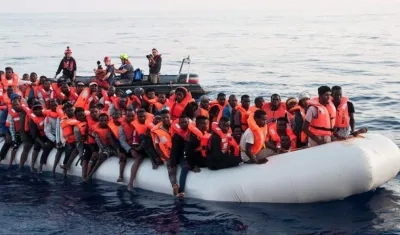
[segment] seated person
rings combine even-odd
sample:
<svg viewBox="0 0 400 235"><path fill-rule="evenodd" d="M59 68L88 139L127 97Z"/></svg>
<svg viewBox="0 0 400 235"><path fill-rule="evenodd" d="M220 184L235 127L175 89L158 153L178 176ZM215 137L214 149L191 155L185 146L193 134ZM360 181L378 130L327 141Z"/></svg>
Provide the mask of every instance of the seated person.
<svg viewBox="0 0 400 235"><path fill-rule="evenodd" d="M129 81L133 81L135 73L132 65L128 59L128 55L125 53L120 56L121 61L121 65L118 70L116 68L114 72L120 74L121 76L121 80ZM116 80L115 85L120 85L120 82Z"/></svg>
<svg viewBox="0 0 400 235"><path fill-rule="evenodd" d="M206 158L207 167L212 170L216 170L233 167L238 165L241 161L239 154L239 146L235 141L228 133L230 126L230 122L229 118L225 117L221 117L218 126L212 125L213 134L210 136L210 140L207 153L207 160Z"/></svg>
<svg viewBox="0 0 400 235"><path fill-rule="evenodd" d="M185 149L186 159L189 169L193 171L194 172L200 172L200 168L202 167L206 167L206 159L202 154L201 142L205 137L208 142L208 140L210 136L211 135L207 133L208 126L208 118L204 116L198 116L196 119L196 127L202 132L203 136L199 138L195 133L191 132L189 135L188 140L185 144ZM206 134L209 136L204 137ZM207 142L205 144L202 145L207 145Z"/></svg>

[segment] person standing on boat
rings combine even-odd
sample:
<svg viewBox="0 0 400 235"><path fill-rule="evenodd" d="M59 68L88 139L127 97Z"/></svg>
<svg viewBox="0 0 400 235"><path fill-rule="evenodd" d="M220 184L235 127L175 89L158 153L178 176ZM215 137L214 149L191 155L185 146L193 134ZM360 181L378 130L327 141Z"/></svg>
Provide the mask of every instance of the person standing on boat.
<svg viewBox="0 0 400 235"><path fill-rule="evenodd" d="M331 142L332 140L333 129L335 124L336 113L336 109L331 100L331 88L327 86L322 86L318 88L318 99L310 100L308 109L307 110L305 120L303 124L303 130L309 138L308 139L308 145L311 147Z"/></svg>
<svg viewBox="0 0 400 235"><path fill-rule="evenodd" d="M55 76L59 76L57 75L61 73L62 70L62 75L66 80L70 79L72 83L75 83L76 79L76 75L77 65L75 59L70 55L72 55L72 51L68 46L64 53L65 57L61 60Z"/></svg>
<svg viewBox="0 0 400 235"><path fill-rule="evenodd" d="M133 81L135 72L134 73L134 68L128 59L128 55L125 53L124 53L120 55L121 63L122 63L120 67L113 72L120 74L121 78L119 79L124 80ZM114 83L117 85L119 85L118 81Z"/></svg>
<svg viewBox="0 0 400 235"><path fill-rule="evenodd" d="M162 61L161 54L159 54L157 49L155 48L152 49L152 54L146 56L149 62L148 64L149 66L149 77L151 82L155 84L158 83L160 83L160 79L159 74L161 69L161 65Z"/></svg>

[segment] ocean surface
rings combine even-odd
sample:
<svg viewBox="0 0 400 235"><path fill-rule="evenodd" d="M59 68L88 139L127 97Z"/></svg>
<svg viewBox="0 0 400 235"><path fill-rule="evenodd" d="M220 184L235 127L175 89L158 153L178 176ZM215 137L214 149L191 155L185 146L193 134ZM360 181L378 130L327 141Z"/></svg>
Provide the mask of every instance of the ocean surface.
<svg viewBox="0 0 400 235"><path fill-rule="evenodd" d="M400 61L400 14L381 14L377 8L376 14L293 14L237 12L232 13L164 14L123 15L98 13L84 14L0 14L0 69L11 65L18 74L34 72L53 78L66 46L70 46L78 65L78 74L89 75L99 59L110 55L117 65L120 53L128 53L134 66L147 70L145 55L155 46L162 53L163 61L162 73L174 74L178 72L181 59L190 54L192 61L191 71L199 74L203 85L213 98L219 91L238 95L249 94L252 98L262 94L267 101L272 93L278 93L285 99L306 90L315 96L319 85L340 85L355 104L357 127L367 126L369 130L387 136L400 145ZM55 179L45 174L41 176L7 169L0 165L0 234L352 234L400 234L400 176L374 191L333 202L297 205L215 203L192 199L178 200L171 196L138 190L134 196L125 191L125 187L95 180L91 185L84 184L77 178L71 177L64 181L60 175Z"/></svg>

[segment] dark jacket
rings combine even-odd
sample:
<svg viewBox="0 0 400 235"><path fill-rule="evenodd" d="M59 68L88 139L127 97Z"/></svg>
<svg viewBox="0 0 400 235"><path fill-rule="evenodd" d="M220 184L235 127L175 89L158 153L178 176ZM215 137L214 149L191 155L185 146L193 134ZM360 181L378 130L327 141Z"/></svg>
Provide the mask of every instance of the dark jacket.
<svg viewBox="0 0 400 235"><path fill-rule="evenodd" d="M149 70L150 74L158 74L160 73L162 60L161 55L157 55L157 56L153 58L155 62L154 64L149 64L149 68L150 68Z"/></svg>

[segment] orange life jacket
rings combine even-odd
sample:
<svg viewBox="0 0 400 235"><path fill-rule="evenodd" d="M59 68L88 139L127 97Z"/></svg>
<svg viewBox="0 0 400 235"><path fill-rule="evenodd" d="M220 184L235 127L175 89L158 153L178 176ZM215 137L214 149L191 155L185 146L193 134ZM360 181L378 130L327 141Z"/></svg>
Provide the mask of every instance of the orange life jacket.
<svg viewBox="0 0 400 235"><path fill-rule="evenodd" d="M256 111L262 109L257 107L253 105L251 106L250 106L249 110L252 114L253 113Z"/></svg>
<svg viewBox="0 0 400 235"><path fill-rule="evenodd" d="M93 129L98 123L98 121L96 121L88 114L87 116L86 114L87 125L88 123L87 137L85 143L86 144L94 144L96 143L94 138L92 134L93 133ZM84 131L86 132L86 130ZM86 135L86 133L84 134Z"/></svg>
<svg viewBox="0 0 400 235"><path fill-rule="evenodd" d="M60 123L61 131L62 135L66 142L67 143L72 144L76 142L73 129L73 124L77 124L78 122L77 120L73 118L68 118L66 115L62 117Z"/></svg>
<svg viewBox="0 0 400 235"><path fill-rule="evenodd" d="M201 137L203 135L201 131L197 128L194 122L190 120L188 125L188 129L186 130L181 129L180 125L179 124L179 119L176 119L172 124L171 126L174 134L178 134L179 135L186 141L188 141L190 136L190 133L192 133L199 137L199 136Z"/></svg>
<svg viewBox="0 0 400 235"><path fill-rule="evenodd" d="M276 147L280 148L281 146L281 138L278 133L277 130L277 123L273 123L268 129L268 133L270 137L270 139L274 141L276 143ZM291 141L291 148L294 149L296 148L296 139L297 139L289 125L287 125L286 130L286 135L289 136L289 137Z"/></svg>
<svg viewBox="0 0 400 235"><path fill-rule="evenodd" d="M108 128L100 128L99 123L95 125L93 129L93 134L97 134L100 139L101 143L105 146L110 146L111 142L110 144L108 137L107 139L107 134L109 133L110 129Z"/></svg>
<svg viewBox="0 0 400 235"><path fill-rule="evenodd" d="M212 124L212 129L213 133L217 134L221 139L220 147L222 152L222 153L226 153L230 152L230 148L233 147L234 149L233 153L235 156L239 156L240 151L240 147L239 146L231 135L231 132L228 131L228 133L223 133L221 129L218 127L218 123L214 122Z"/></svg>
<svg viewBox="0 0 400 235"><path fill-rule="evenodd" d="M33 89L33 97L37 97L37 90L35 88L38 86L39 82L40 81L36 81L34 84L36 85L34 87L32 84L28 85L27 86L24 93L24 97L27 99L28 99L31 92Z"/></svg>
<svg viewBox="0 0 400 235"><path fill-rule="evenodd" d="M319 101L315 100L310 100L309 106L314 106L317 110L318 114L317 117L312 119L309 130L316 136L331 136L335 122L336 114L336 109L331 101L326 106L319 103Z"/></svg>
<svg viewBox="0 0 400 235"><path fill-rule="evenodd" d="M6 91L9 86L13 86L16 90L18 89L18 85L19 79L17 74L13 72L12 77L9 81L6 77L4 73L1 77L1 83L3 91L3 92L7 92Z"/></svg>
<svg viewBox="0 0 400 235"><path fill-rule="evenodd" d="M109 96L105 90L102 90L102 94L104 102L104 110L108 111L110 106L113 102L116 97L115 95L114 95L110 97Z"/></svg>
<svg viewBox="0 0 400 235"><path fill-rule="evenodd" d="M90 88L85 88L79 95L74 106L76 107L80 107L86 110L89 110L91 102L97 103L99 100L96 92L91 93Z"/></svg>
<svg viewBox="0 0 400 235"><path fill-rule="evenodd" d="M146 135L148 129L150 129L150 130L155 127L153 123L152 124L153 118L154 117L152 114L148 113L146 115L146 119L144 124L139 123L137 119L136 119L131 123L136 131L138 135Z"/></svg>
<svg viewBox="0 0 400 235"><path fill-rule="evenodd" d="M200 145L201 153L202 157L206 158L207 156L207 152L210 148L210 140L211 134L209 133L205 133L200 139Z"/></svg>
<svg viewBox="0 0 400 235"><path fill-rule="evenodd" d="M117 97L112 100L112 104L113 104L115 109L120 111L122 115L124 115L126 111L126 107L125 109L122 109L120 106L120 99L121 98ZM131 101L128 97L126 100L126 106L127 108L131 105Z"/></svg>
<svg viewBox="0 0 400 235"><path fill-rule="evenodd" d="M286 109L286 104L283 102L280 103L278 110L272 111L271 108L271 104L272 103L268 102L264 104L262 108L267 114L267 125L269 126L277 120L278 118L285 117L287 112Z"/></svg>
<svg viewBox="0 0 400 235"><path fill-rule="evenodd" d="M19 133L20 132L22 127L20 119L20 113L22 112L17 112L13 109L11 109L13 108L9 109L8 113L12 118L14 122L14 128L15 132ZM8 118L6 122L6 127L10 127L10 122L9 124Z"/></svg>
<svg viewBox="0 0 400 235"><path fill-rule="evenodd" d="M299 111L303 119L304 122L306 116L305 109L300 106L301 105L297 105L295 106L291 109L289 111L293 116L294 118L294 114L297 112L295 111ZM308 138L306 134L305 135L304 131L301 131L300 136L296 137L299 138L300 138L300 142L303 143L307 143L307 138Z"/></svg>
<svg viewBox="0 0 400 235"><path fill-rule="evenodd" d="M39 135L41 136L45 136L44 129L44 124L45 116L43 116L39 117L35 115L29 107L24 104L22 104L21 107L26 114L25 121L25 131L29 131L29 123L29 119L31 120L37 125L39 131ZM29 118L28 120L28 116Z"/></svg>
<svg viewBox="0 0 400 235"><path fill-rule="evenodd" d="M195 115L195 117L201 116L205 116L205 117L209 118L209 114L208 110L204 109L200 107L196 110Z"/></svg>
<svg viewBox="0 0 400 235"><path fill-rule="evenodd" d="M108 123L108 127L109 127L112 133L117 140L119 140L119 126L121 125L116 125L118 124L113 121L115 120L110 120Z"/></svg>
<svg viewBox="0 0 400 235"><path fill-rule="evenodd" d="M44 88L42 88L38 90L38 94L40 93L42 95L43 99L45 102L46 106L48 106L49 102L50 99L54 98L54 92L51 87L49 90L50 91L45 91Z"/></svg>
<svg viewBox="0 0 400 235"><path fill-rule="evenodd" d="M348 110L348 98L346 97L342 97L339 105L336 109L336 116L335 127L341 128L345 128L349 127L350 123L350 118Z"/></svg>
<svg viewBox="0 0 400 235"><path fill-rule="evenodd" d="M224 105L220 105L218 101L216 100L210 102L208 111L209 111L215 106L217 106L219 110L218 116L213 120L209 120L212 121L216 121L217 123L222 116L223 114L223 110L227 104L228 105L229 105L228 100L227 102L226 100Z"/></svg>
<svg viewBox="0 0 400 235"><path fill-rule="evenodd" d="M259 127L256 123L254 119L254 113L251 113L248 119L248 123L249 127L253 134L254 138L254 144L253 144L251 149L251 153L255 155L259 153L264 147L265 149L265 142L267 141L268 129L267 125L263 127Z"/></svg>
<svg viewBox="0 0 400 235"><path fill-rule="evenodd" d="M155 138L157 137L159 141L158 145L164 156L160 156L164 162L170 158L171 149L172 147L171 132L171 128L169 132L162 128L162 123L160 123L154 127L151 131L154 146L156 146L155 142Z"/></svg>
<svg viewBox="0 0 400 235"><path fill-rule="evenodd" d="M251 112L250 109L247 110L242 107L242 105L237 105L235 108L235 110L239 111L241 115L241 127L242 131L245 131L248 127L248 123L247 121Z"/></svg>
<svg viewBox="0 0 400 235"><path fill-rule="evenodd" d="M186 89L186 95L180 103L177 103L176 100L176 96L174 93L169 99L168 106L171 117L171 120L174 120L181 117L186 107L193 99L191 94L186 88L182 87L185 91Z"/></svg>
<svg viewBox="0 0 400 235"><path fill-rule="evenodd" d="M123 128L124 133L126 138L126 142L129 144L131 144L135 142L137 143L139 141L137 140L134 141L134 140L136 133L136 131L132 123L128 123L126 119L124 117L121 121L121 125Z"/></svg>

